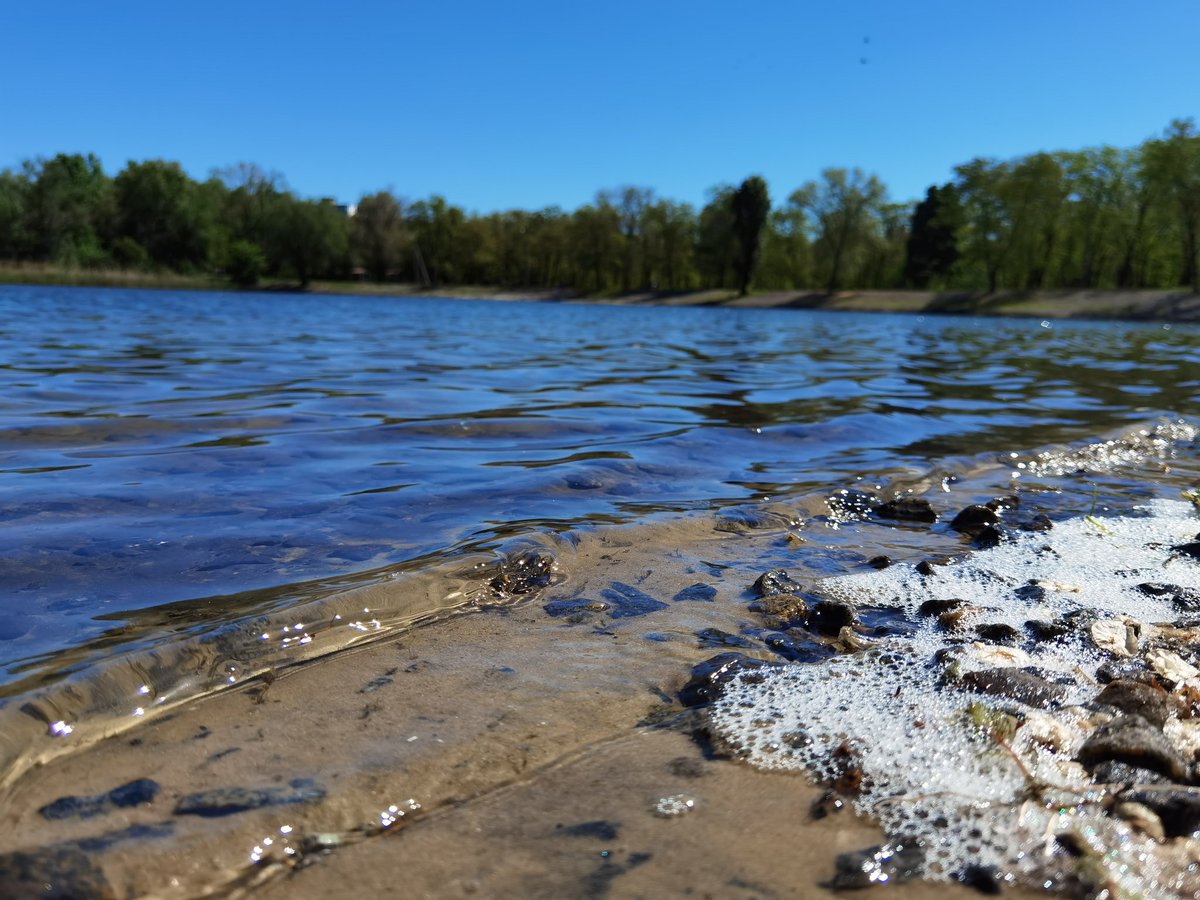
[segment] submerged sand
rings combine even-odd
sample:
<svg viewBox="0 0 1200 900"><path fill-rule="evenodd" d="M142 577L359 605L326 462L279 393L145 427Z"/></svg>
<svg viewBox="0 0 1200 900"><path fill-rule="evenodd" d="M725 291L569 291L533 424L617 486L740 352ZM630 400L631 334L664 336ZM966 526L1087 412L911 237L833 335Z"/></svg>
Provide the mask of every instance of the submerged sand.
<svg viewBox="0 0 1200 900"><path fill-rule="evenodd" d="M330 656L244 679L217 693L180 703L101 740L86 741L86 728L67 734L40 733L29 752L44 760L7 784L0 810L0 851L24 853L26 897L52 880L70 896L185 898L206 896L317 897L349 893L435 897L817 897L826 895L837 854L878 844L885 836L847 811L816 820L809 811L823 789L797 773L767 773L715 753L705 738L704 712L684 707L678 697L692 667L726 648L698 637L707 628L733 635L764 625L748 608L751 582L765 570L784 568L803 583L861 569L880 552L899 562L960 555L967 549L958 534L922 525L841 519L822 497L782 505L663 519L634 526L538 538L523 550L555 558L555 584L528 594L486 593L495 572L477 572L478 601L443 619L383 632L373 641ZM1014 483L1000 461L968 470L893 477L890 490L928 492L943 515ZM85 817L49 818L38 811L65 797L96 797L140 778L159 785L150 801ZM339 598L343 604L415 588L400 580ZM896 899L929 896L930 884L913 882L888 887ZM978 896L961 885L940 882L935 889L946 898ZM1030 502L1064 503L1050 485ZM682 592L698 583L712 588L711 598ZM22 716L10 707L2 710L6 727ZM461 579L447 579L445 590L462 592ZM549 615L573 603L574 615Z"/></svg>

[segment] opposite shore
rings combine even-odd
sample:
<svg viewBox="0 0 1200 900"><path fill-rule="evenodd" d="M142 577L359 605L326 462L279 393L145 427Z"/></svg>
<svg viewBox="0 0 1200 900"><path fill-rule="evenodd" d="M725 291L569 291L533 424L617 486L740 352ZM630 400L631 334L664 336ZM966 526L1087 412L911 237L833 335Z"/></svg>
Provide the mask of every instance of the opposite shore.
<svg viewBox="0 0 1200 900"><path fill-rule="evenodd" d="M1115 319L1189 322L1200 321L1200 295L1184 289L1128 290L961 291L855 290L833 292L810 290L752 292L743 297L731 290L706 290L679 292L638 291L625 294L589 295L570 290L511 289L483 286L452 286L429 288L415 284L350 281L314 281L304 289L292 282L266 282L252 290L276 293L320 293L369 296L411 296L552 302L589 302L631 306L688 306L962 315L985 315L1063 319ZM62 269L48 266L0 266L0 284L116 287L170 290L243 291L216 277L117 270Z"/></svg>

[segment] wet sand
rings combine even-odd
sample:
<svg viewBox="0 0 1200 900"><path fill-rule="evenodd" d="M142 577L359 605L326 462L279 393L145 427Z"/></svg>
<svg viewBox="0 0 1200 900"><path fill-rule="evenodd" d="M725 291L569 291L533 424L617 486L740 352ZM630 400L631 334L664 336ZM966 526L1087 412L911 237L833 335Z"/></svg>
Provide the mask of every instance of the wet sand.
<svg viewBox="0 0 1200 900"><path fill-rule="evenodd" d="M956 545L954 538L866 523L854 533L820 525L799 532L786 521L824 512L814 507L767 511L753 529L734 518L691 517L545 543L557 558L562 581L534 598L452 617L182 705L152 721L31 769L7 791L0 820L7 850L41 852L43 861L72 846L87 849L113 896L328 896L348 889L428 896L690 896L787 897L823 895L837 853L879 843L879 832L847 812L816 822L808 812L819 791L802 777L763 773L713 754L695 734L704 714L684 708L675 697L693 665L719 652L695 639L703 627L735 633L755 618L746 612L747 587L761 570L782 565L806 579L806 561L826 567L831 554L851 568L883 540L897 557ZM84 819L47 820L36 811L61 797L92 795L147 777L161 786L153 802ZM324 796L209 818L178 813L183 797L223 789L274 790L287 800L301 783ZM665 604L644 614L579 614L576 621L548 616L543 607L550 598L598 598L615 580ZM680 794L694 800L694 808L677 818L655 814L655 803ZM716 588L712 601L671 600L696 582ZM389 806L408 811L386 831L378 827ZM896 898L927 895L920 883L894 890ZM972 895L967 889L941 885L947 897Z"/></svg>

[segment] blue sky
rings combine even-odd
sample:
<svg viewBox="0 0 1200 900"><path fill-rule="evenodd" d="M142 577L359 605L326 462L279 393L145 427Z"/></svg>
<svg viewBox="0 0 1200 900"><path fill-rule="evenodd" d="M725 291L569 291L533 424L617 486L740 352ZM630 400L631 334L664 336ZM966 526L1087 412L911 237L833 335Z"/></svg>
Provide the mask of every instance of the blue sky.
<svg viewBox="0 0 1200 900"><path fill-rule="evenodd" d="M350 200L383 187L410 198L437 193L472 211L588 203L597 189L628 184L651 187L664 197L700 204L710 186L762 173L776 202L829 166L859 166L882 177L896 200L914 199L974 155L1005 158L1042 149L1074 149L1101 143L1131 146L1159 132L1174 117L1200 117L1200 5L1194 0L1094 0L739 2L661 0L574 2L328 2L260 0L60 2L53 4L10 1L0 15L5 32L0 69L0 168L56 152L95 152L113 175L130 159L178 159L193 177L242 160L281 172L297 194Z"/></svg>

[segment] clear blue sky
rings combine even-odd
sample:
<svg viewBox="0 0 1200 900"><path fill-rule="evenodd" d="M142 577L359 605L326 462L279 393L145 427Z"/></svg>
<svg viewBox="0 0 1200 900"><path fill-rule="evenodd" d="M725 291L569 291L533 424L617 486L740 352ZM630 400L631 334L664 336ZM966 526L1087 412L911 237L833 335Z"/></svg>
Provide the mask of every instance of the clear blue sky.
<svg viewBox="0 0 1200 900"><path fill-rule="evenodd" d="M224 165L247 160L280 172L300 196L331 195L346 203L381 187L411 198L437 193L474 211L584 204L601 188L634 183L676 200L701 203L708 187L762 173L776 202L828 165L859 166L882 177L896 201L920 197L928 184L948 180L953 165L979 155L1005 158L1042 149L1075 149L1103 142L1127 147L1160 132L1173 117L1200 117L1200 4L1195 0L1005 0L857 0L734 2L664 0L429 2L270 0L6 2L0 69L0 168L56 152L95 152L113 175L131 159L177 159L194 178Z"/></svg>

